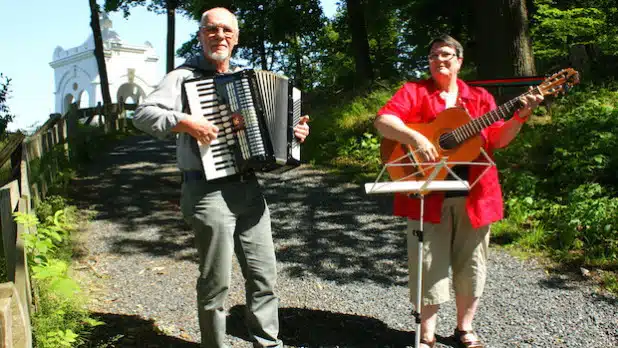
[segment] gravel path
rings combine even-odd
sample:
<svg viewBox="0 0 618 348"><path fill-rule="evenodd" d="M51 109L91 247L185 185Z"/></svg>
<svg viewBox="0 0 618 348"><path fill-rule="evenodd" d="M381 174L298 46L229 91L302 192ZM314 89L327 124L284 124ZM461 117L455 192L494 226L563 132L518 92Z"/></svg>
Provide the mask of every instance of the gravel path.
<svg viewBox="0 0 618 348"><path fill-rule="evenodd" d="M271 211L279 271L278 293L281 300L281 336L287 347L401 347L414 345L414 325L408 301L404 221L390 216L390 196L366 196L359 186L309 166L304 166L279 177L263 174L262 179ZM198 333L195 297L195 282L198 274L192 234L182 220L179 205L179 182L175 164L174 144L139 136L124 141L92 167L90 175L75 181L75 204L95 210L97 214L85 235L86 254L81 261L90 265L96 275L89 287L94 298L90 308L108 324L95 331L90 347L197 347ZM575 275L548 271L535 262L519 260L496 248L492 248L488 285L476 321L477 329L489 347L618 347L618 299L601 293L585 280ZM232 347L250 347L242 323L243 287L239 268L236 263L229 298L228 336ZM455 325L453 303L448 303L440 312L438 346L454 347L450 336Z"/></svg>

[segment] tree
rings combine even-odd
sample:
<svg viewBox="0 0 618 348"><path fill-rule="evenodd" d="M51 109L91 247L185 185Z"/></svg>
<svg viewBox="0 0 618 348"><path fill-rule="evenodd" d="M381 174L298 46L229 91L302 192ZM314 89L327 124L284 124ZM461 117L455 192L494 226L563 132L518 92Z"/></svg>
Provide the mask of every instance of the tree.
<svg viewBox="0 0 618 348"><path fill-rule="evenodd" d="M6 131L8 124L14 119L14 115L11 114L7 102L9 96L11 79L7 77L0 73L0 137L4 138L6 135Z"/></svg>
<svg viewBox="0 0 618 348"><path fill-rule="evenodd" d="M237 56L248 61L250 65L266 70L281 72L293 79L295 86L303 88L312 85L311 77L313 74L312 59L315 59L315 35L320 32L326 20L323 16L319 0L267 0L258 2L249 0L224 1L196 0L186 9L191 12L194 18L199 19L204 11L214 7L226 7L236 15L239 22L240 36ZM187 56L197 51L196 47L197 41L192 40L185 44L180 51L183 56Z"/></svg>
<svg viewBox="0 0 618 348"><path fill-rule="evenodd" d="M91 15L91 20L90 24L92 29L95 46L94 52L100 77L102 97L104 105L111 105L111 97L109 87L109 83L105 60L101 29L99 19L99 7L95 0L89 0Z"/></svg>
<svg viewBox="0 0 618 348"><path fill-rule="evenodd" d="M272 42L279 47L277 54L277 64L286 75L292 77L296 86L301 89L308 87L314 82L308 77L312 75L312 53L318 48L314 45L316 33L320 31L326 19L323 15L319 1L315 0L278 0L273 15Z"/></svg>
<svg viewBox="0 0 618 348"><path fill-rule="evenodd" d="M111 12L122 10L125 18L127 18L130 14L130 8L137 6L147 6L147 9L158 14L166 13L167 23L166 57L166 71L169 72L175 68L175 17L177 10L183 10L186 14L190 13L187 10L192 4L191 0L150 0L149 2L145 0L105 0L105 4L104 7L106 11Z"/></svg>
<svg viewBox="0 0 618 348"><path fill-rule="evenodd" d="M352 40L352 44L355 62L357 84L366 85L374 80L373 69L370 55L367 31L365 20L364 3L360 0L346 0L349 24Z"/></svg>
<svg viewBox="0 0 618 348"><path fill-rule="evenodd" d="M474 22L473 29L475 49L473 58L476 63L478 78L491 78L517 76L531 76L536 74L535 66L528 23L528 13L525 0L474 0Z"/></svg>
<svg viewBox="0 0 618 348"><path fill-rule="evenodd" d="M571 66L583 72L585 76L589 72L594 72L597 78L604 79L611 75L618 75L617 63L618 49L618 7L615 1L605 0L574 0L557 3L547 0L536 0L536 9L532 23L532 32L534 39L534 52L541 66L546 66L553 69L567 65ZM586 79L590 78L589 74Z"/></svg>

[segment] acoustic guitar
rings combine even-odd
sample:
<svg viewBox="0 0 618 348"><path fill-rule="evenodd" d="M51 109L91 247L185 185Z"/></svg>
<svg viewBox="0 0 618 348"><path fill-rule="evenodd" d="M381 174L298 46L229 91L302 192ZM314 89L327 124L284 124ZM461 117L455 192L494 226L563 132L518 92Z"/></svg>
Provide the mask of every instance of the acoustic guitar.
<svg viewBox="0 0 618 348"><path fill-rule="evenodd" d="M547 78L539 85L478 118L471 118L464 108L459 107L449 108L438 114L436 118L430 123L410 123L405 125L423 134L435 147L440 159L447 158L447 162L471 162L479 156L483 141L479 132L495 123L511 115L522 106L520 99L529 94L537 94L545 96L563 93L579 82L579 73L570 67L562 70ZM400 180L427 181L432 173L436 162L426 162L419 156L411 145L399 143L383 137L380 149L383 164L391 164L386 169L393 181ZM444 180L449 172L445 169L441 169L431 180ZM448 168L454 166L447 163Z"/></svg>

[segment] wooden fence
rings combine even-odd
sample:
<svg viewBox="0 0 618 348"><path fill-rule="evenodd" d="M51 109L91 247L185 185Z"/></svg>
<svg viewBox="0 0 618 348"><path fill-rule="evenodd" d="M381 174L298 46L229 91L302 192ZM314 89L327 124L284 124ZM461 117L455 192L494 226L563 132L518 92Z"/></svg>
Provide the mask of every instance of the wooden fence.
<svg viewBox="0 0 618 348"><path fill-rule="evenodd" d="M66 160L72 160L71 153L72 141L80 136L80 132L88 127L100 127L105 133L123 130L127 126L126 111L136 109L134 104L125 105L113 104L105 108L100 106L86 109L77 109L75 105L64 115L54 114L33 134L27 137L19 132L10 136L5 147L0 150L0 168L8 168L8 178L0 183L0 226L2 237L2 249L8 282L0 284L0 348L13 347L32 347L32 332L30 316L36 308L36 303L33 303L31 281L28 272L27 257L22 237L26 233L36 233L36 231L15 223L12 214L16 212L29 213L34 212L34 202L45 198L51 185L55 182L57 175L62 169L57 160L47 161L44 169L41 165L43 156L59 149ZM37 159L39 163L38 171L34 173L31 169L31 165Z"/></svg>

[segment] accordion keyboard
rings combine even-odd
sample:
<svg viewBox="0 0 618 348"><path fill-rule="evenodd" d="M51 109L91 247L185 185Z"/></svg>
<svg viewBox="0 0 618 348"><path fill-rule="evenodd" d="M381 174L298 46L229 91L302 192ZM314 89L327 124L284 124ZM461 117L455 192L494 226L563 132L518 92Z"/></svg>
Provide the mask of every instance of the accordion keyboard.
<svg viewBox="0 0 618 348"><path fill-rule="evenodd" d="M234 127L231 118L227 105L219 103L214 82L214 79L205 79L197 81L189 82L185 84L187 95L187 99L191 113L195 117L205 117L219 128L218 137L209 144L198 144L204 165L206 180L210 180L236 174L237 170L235 155L233 146L236 142L233 132Z"/></svg>

